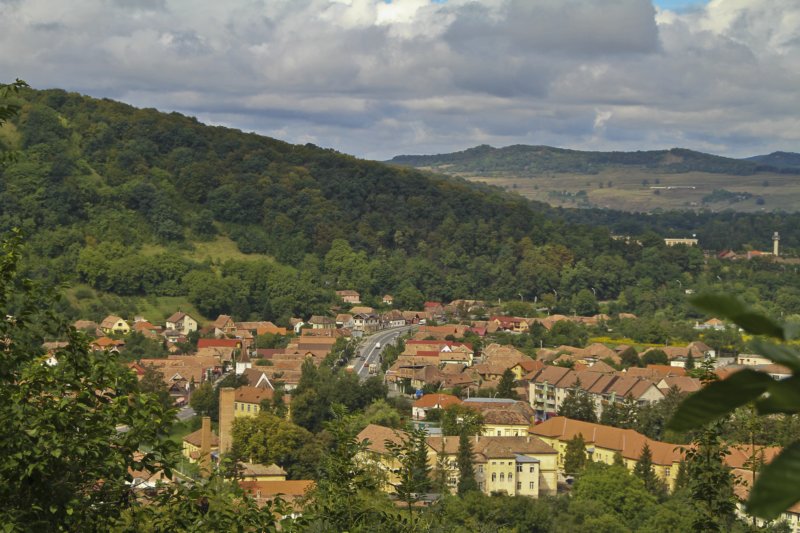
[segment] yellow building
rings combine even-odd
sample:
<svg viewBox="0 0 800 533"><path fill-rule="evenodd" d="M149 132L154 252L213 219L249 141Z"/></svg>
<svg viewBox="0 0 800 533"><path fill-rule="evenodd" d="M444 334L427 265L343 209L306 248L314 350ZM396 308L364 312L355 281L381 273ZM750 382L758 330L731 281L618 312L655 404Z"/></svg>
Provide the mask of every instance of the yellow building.
<svg viewBox="0 0 800 533"><path fill-rule="evenodd" d="M238 465L240 469L241 477L241 481L285 481L287 474L285 470L276 464L266 465L256 463L240 462Z"/></svg>
<svg viewBox="0 0 800 533"><path fill-rule="evenodd" d="M531 427L529 432L539 437L558 451L558 467L563 470L563 464L567 443L579 434L584 438L588 458L593 461L613 464L615 457L619 452L627 469L632 470L640 458L645 442L651 450L654 471L659 478L666 481L670 489L674 487L679 465L683 458L683 446L652 440L633 430L616 428L599 424L574 420L563 417L554 417L540 424Z"/></svg>
<svg viewBox="0 0 800 533"><path fill-rule="evenodd" d="M557 451L536 436L502 437L471 436L476 480L480 490L487 494L498 493L535 497L557 494ZM367 451L361 456L362 460L377 467L385 476L382 485L385 492L393 492L393 486L400 482L397 474L401 465L392 455L386 446L386 441L399 443L406 437L406 432L371 424L357 436L358 442L369 440ZM448 485L454 492L458 482L457 460L459 437L428 437L427 442L429 447L428 458L432 469L437 468L437 463L444 466Z"/></svg>
<svg viewBox="0 0 800 533"><path fill-rule="evenodd" d="M261 410L261 402L266 399L272 399L274 393L273 389L268 388L243 386L236 389L226 387L220 388L219 411L219 446L222 453L230 451L232 444L232 426L234 418L246 416L256 416Z"/></svg>
<svg viewBox="0 0 800 533"><path fill-rule="evenodd" d="M204 423L204 427L185 436L182 442L182 454L192 463L200 461L202 457L203 437L203 432L206 431L208 435L208 455L218 453L220 441L216 433L211 432L210 418L205 417L208 421Z"/></svg>
<svg viewBox="0 0 800 533"><path fill-rule="evenodd" d="M125 320L120 317L113 315L109 315L100 323L100 329L107 334L128 334L131 328Z"/></svg>
<svg viewBox="0 0 800 533"><path fill-rule="evenodd" d="M386 492L393 492L393 488L401 481L397 473L401 466L400 462L394 458L386 445L387 441L398 443L402 442L407 436L406 432L374 424L370 424L360 432L357 437L358 442L368 441L369 443L365 452L360 455L357 459L363 463L374 466L381 473L380 486ZM429 452L429 462L435 464L435 458Z"/></svg>
<svg viewBox="0 0 800 533"><path fill-rule="evenodd" d="M543 440L535 436L501 437L470 436L474 456L475 474L479 489L486 494L497 493L505 493L511 495L522 495L537 498L541 495L555 495L557 490L557 451ZM457 460L459 437L430 437L427 442L437 458L443 457L447 468L447 482L452 491L458 484Z"/></svg>

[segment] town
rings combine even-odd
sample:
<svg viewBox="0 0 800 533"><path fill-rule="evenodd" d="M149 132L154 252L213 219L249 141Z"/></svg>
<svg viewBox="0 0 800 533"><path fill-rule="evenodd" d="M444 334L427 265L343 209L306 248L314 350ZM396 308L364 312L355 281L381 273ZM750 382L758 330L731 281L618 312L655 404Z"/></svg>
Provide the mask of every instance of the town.
<svg viewBox="0 0 800 533"><path fill-rule="evenodd" d="M217 471L228 471L247 494L263 505L277 498L288 501L297 517L318 481L309 465L320 451L305 447L293 453L275 451L302 445L288 427L312 436L331 418L330 404L345 391L334 391L320 404L310 406L303 401L322 392L322 379L335 380L337 387L370 389L348 407L359 416L359 461L369 466L378 486L400 504L411 497L396 488L403 486L401 448L421 432L430 480L411 499L414 505L430 506L447 493L461 493L463 438L467 438L474 488L482 493L538 498L568 493L586 461L621 465L633 472L641 472L643 461L649 466L644 478L667 494L682 482L686 452L695 446L664 429L680 400L702 389L709 378L724 379L746 368L782 381L790 377L792 370L758 354L729 352L717 342L711 347L703 339L718 339L721 332L738 335L738 327L715 318L694 322L696 340L680 345L636 345L630 340L608 338L609 323L638 320L635 315L541 315L527 317L502 314L505 308L482 301L425 302L422 310L395 310L392 295L383 296L381 310L362 305L357 290L340 290L330 314L293 318L285 328L268 321L236 321L226 314L207 324L180 310L157 325L140 316L130 320L110 315L99 323L81 319L72 325L89 336L91 350L125 354L127 345L145 340L164 349L157 358L142 352L126 364L147 391L162 394L168 405L178 408L176 422L183 458L172 479L159 472L138 472L131 485L138 491L152 490L160 484L202 479ZM736 479L737 513L747 521L744 502L754 477L754 465L769 463L781 448L741 441L731 443L723 462ZM800 526L800 506L794 505L781 516L795 532ZM542 339L555 340L571 331L577 344L546 345ZM535 331L540 339L533 351L520 342ZM63 343L46 343L52 366ZM580 333L596 336L605 331L604 343Z"/></svg>

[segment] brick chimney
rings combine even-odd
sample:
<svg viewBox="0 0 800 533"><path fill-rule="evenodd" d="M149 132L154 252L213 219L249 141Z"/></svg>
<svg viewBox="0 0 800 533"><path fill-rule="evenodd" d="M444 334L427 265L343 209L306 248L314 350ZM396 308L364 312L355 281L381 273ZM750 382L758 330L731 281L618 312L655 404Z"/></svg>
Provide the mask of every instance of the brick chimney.
<svg viewBox="0 0 800 533"><path fill-rule="evenodd" d="M234 413L235 389L228 387L220 388L219 415L219 431L220 453L226 453L230 451L232 444L232 436L231 432Z"/></svg>
<svg viewBox="0 0 800 533"><path fill-rule="evenodd" d="M207 416L202 417L201 435L200 458L199 460L201 476L208 477L211 472L211 419Z"/></svg>

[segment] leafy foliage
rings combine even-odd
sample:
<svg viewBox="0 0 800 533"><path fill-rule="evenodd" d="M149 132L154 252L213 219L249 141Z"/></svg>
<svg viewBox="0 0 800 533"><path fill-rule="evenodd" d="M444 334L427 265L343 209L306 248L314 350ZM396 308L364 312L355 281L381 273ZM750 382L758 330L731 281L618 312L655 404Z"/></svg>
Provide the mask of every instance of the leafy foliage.
<svg viewBox="0 0 800 533"><path fill-rule="evenodd" d="M789 367L794 373L788 380L778 381L766 374L748 370L739 371L725 380L712 382L683 402L670 422L670 427L679 430L699 427L715 422L733 412L736 408L753 402L758 413L764 415L779 413L790 414L800 412L800 396L797 385L800 375L800 356L795 349L785 344L772 344L759 339L756 344L762 354L776 363ZM800 448L794 443L785 448L777 458L763 468L752 490L748 505L749 512L765 518L775 518L784 510L800 499L800 478L791 476L800 472ZM734 322L750 334L770 336L782 341L793 339L797 332L796 328L782 325L752 310L739 300L729 296L706 295L695 298L694 303L702 309ZM713 456L724 452L718 452L711 440L716 434L709 435L711 430L705 430L701 435L705 436L709 450L704 457L707 464ZM719 512L710 501L706 510L707 520L711 520Z"/></svg>

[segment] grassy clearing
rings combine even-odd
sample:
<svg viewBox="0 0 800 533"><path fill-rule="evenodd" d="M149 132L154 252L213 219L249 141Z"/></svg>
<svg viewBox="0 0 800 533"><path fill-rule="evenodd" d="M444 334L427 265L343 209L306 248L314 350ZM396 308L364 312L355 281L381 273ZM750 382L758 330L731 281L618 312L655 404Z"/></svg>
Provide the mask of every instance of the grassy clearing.
<svg viewBox="0 0 800 533"><path fill-rule="evenodd" d="M204 322L209 318L204 316L183 296L156 296L138 297L134 296L121 298L113 295L105 295L96 291L86 284L77 284L65 290L65 296L72 306L80 310L82 316L86 318L103 319L97 315L99 309L102 315L107 312L114 312L111 308L117 300L123 299L127 308L135 309L136 313L155 323L163 322L167 318L178 310L181 310ZM131 320L134 317L126 317Z"/></svg>
<svg viewBox="0 0 800 533"><path fill-rule="evenodd" d="M203 262L207 260L214 262L223 262L227 260L249 261L260 260L273 260L270 256L259 254L245 254L240 251L234 241L225 236L219 236L213 240L206 242L194 242L192 249L169 248L159 245L145 245L140 252L144 255L155 255L161 253L174 253L191 260L199 262Z"/></svg>
<svg viewBox="0 0 800 533"><path fill-rule="evenodd" d="M705 209L713 211L732 210L744 212L775 211L797 211L800 205L800 176L761 173L750 176L739 176L698 172L672 174L625 168L614 168L592 175L568 174L550 174L530 176L522 176L505 173L459 176L472 181L478 181L505 188L528 198L555 206L572 207L596 207L632 211L648 212L658 209L668 210L673 209L694 210ZM734 203L722 202L703 204L702 199L716 189L724 189L732 192L752 194L752 198ZM694 187L696 189L654 189L650 187ZM755 201L762 197L764 202L761 206Z"/></svg>

